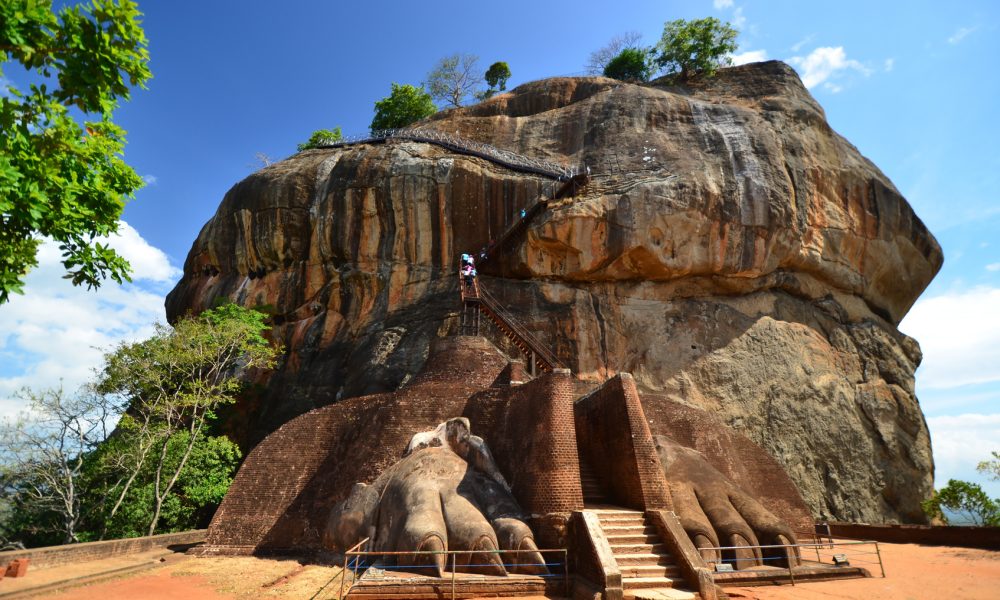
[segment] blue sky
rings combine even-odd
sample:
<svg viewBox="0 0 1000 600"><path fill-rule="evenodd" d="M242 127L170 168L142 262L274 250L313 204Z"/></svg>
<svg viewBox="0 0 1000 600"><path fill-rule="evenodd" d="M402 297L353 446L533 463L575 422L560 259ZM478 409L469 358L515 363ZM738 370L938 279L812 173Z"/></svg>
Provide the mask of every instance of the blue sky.
<svg viewBox="0 0 1000 600"><path fill-rule="evenodd" d="M388 94L391 82L418 84L439 57L458 52L477 54L484 67L499 59L509 62L513 75L508 87L543 77L582 74L589 54L620 32L640 31L649 45L659 38L665 20L716 15L741 29L739 60L782 59L793 65L826 111L829 123L891 178L945 248L946 265L900 328L920 341L926 357L917 375L918 394L932 432L939 486L951 477L979 481L1000 498L1000 483L986 483L973 466L1000 447L1000 152L995 140L1000 132L1000 83L995 60L1000 54L1000 5L990 1L924 2L811 2L730 0L618 2L370 2L222 0L212 2L139 0L150 45L152 80L115 117L129 132L126 158L149 183L125 209L123 234L113 241L137 267L135 284L92 292L69 288L54 265L56 250L46 247L41 268L30 276L27 295L0 309L0 414L11 414L20 406L12 391L23 385L78 385L100 361L99 347L148 335L153 321L163 318L162 300L177 278L189 247L228 189L252 171L256 152L283 159L315 129L341 126L345 133L366 131L374 102Z"/></svg>

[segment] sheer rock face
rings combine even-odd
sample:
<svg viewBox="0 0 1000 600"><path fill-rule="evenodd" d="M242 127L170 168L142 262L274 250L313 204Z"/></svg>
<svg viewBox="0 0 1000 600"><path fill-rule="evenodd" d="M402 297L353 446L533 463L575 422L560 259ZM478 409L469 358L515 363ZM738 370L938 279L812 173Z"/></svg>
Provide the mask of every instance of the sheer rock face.
<svg viewBox="0 0 1000 600"><path fill-rule="evenodd" d="M914 394L913 373L920 360L919 347L895 327L941 266L941 248L888 179L827 125L823 112L787 65L770 61L723 70L717 78L683 88L627 84L603 78L557 78L530 83L475 106L446 111L421 124L541 159L592 168L594 180L579 196L555 203L533 223L524 239L490 266L483 282L582 379L597 382L619 371L631 371L644 392L708 410L768 450L785 466L818 517L874 521L922 521L919 503L931 490L933 468L926 425ZM454 327L457 256L497 237L524 208L553 189L550 181L422 143L392 142L307 151L255 173L232 189L193 245L182 280L166 300L169 318L208 307L219 298L269 306L276 314L274 334L288 349L280 369L226 418L247 446L296 414L341 398L393 390L423 364L430 340Z"/></svg>

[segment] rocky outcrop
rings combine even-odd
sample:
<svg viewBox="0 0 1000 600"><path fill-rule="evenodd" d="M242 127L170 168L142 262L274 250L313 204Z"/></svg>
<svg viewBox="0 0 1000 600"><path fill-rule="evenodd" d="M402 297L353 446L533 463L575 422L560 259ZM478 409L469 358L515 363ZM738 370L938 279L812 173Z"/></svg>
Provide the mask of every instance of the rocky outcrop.
<svg viewBox="0 0 1000 600"><path fill-rule="evenodd" d="M788 66L771 61L724 70L714 79L681 87L629 84L602 78L559 78L534 82L471 107L446 111L421 124L551 162L590 166L594 180L580 195L551 204L516 247L492 262L483 283L584 381L598 382L618 372L630 371L644 393L707 410L766 449L787 468L817 517L871 521L922 520L918 502L930 493L933 469L928 433L912 386L920 349L895 327L943 262L939 246L889 180L826 124L824 113ZM424 143L393 141L303 152L251 175L232 189L193 245L182 280L166 301L170 318L207 307L221 297L273 311L276 336L287 348L280 370L225 418L247 446L293 416L342 398L394 390L418 371L432 339L455 329L457 255L495 239L526 207L555 188L553 181Z"/></svg>

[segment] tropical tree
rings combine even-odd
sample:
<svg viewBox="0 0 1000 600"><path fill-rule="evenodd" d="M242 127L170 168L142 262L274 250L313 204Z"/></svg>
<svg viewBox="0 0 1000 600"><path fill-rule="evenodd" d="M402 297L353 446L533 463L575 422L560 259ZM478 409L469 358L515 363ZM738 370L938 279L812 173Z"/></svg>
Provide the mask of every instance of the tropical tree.
<svg viewBox="0 0 1000 600"><path fill-rule="evenodd" d="M393 82L391 95L375 103L375 115L370 126L372 132L388 129L402 128L434 114L437 110L430 95L426 93L422 87L417 87L407 84L400 85Z"/></svg>
<svg viewBox="0 0 1000 600"><path fill-rule="evenodd" d="M924 511L930 516L939 518L945 522L949 521L944 509L960 516L963 522L970 522L976 525L995 526L1000 526L1000 501L990 499L984 490L978 484L951 479L945 487L935 492L934 497L922 503Z"/></svg>
<svg viewBox="0 0 1000 600"><path fill-rule="evenodd" d="M507 63L501 61L492 64L485 74L485 78L486 82L489 87L487 91L483 94L484 98L492 97L498 91L505 91L507 81L511 76L511 72Z"/></svg>
<svg viewBox="0 0 1000 600"><path fill-rule="evenodd" d="M270 368L278 352L261 336L266 327L264 314L229 303L194 317L183 319L172 327L158 326L154 335L147 340L131 343L124 342L105 357L105 366L95 387L100 393L126 399L129 407L129 438L136 442L124 450L127 477L117 489L116 508L110 512L109 519L113 517L145 468L151 473L151 512L148 524L148 536L154 533L164 507L205 429L219 406L233 403L245 382L239 375L249 369ZM175 461L171 459L171 446L182 432L187 437Z"/></svg>
<svg viewBox="0 0 1000 600"><path fill-rule="evenodd" d="M727 23L723 23L712 16L692 21L678 20L665 23L663 34L656 48L660 53L656 60L659 66L665 68L669 74L678 74L683 81L695 75L713 75L720 66L731 64L730 56L738 47L736 40L739 32Z"/></svg>
<svg viewBox="0 0 1000 600"><path fill-rule="evenodd" d="M142 178L121 159L126 133L111 120L119 101L129 99L131 87L142 87L149 78L147 44L136 4L130 0L96 0L80 6L65 6L53 13L51 0L5 0L0 3L0 80L6 89L0 95L0 304L9 301L9 293L23 293L24 276L37 265L37 250L45 236L59 243L67 278L74 284L95 288L108 278L120 283L129 278L130 265L108 245L95 240L116 232L126 199L144 184ZM4 79L3 65L11 60L30 73L32 82L24 90Z"/></svg>
<svg viewBox="0 0 1000 600"><path fill-rule="evenodd" d="M608 63L603 72L604 76L625 81L647 81L653 72L653 66L649 58L649 53L644 49L626 48L617 56Z"/></svg>
<svg viewBox="0 0 1000 600"><path fill-rule="evenodd" d="M121 410L121 406L103 396L82 390L74 396L66 395L60 387L37 392L27 389L21 390L15 397L27 403L27 408L16 420L7 420L0 428L0 491L14 519L30 525L34 536L46 539L45 534L54 533L56 543L70 543L80 541L80 525L91 506L85 500L90 490L84 472L87 456L105 440Z"/></svg>
<svg viewBox="0 0 1000 600"><path fill-rule="evenodd" d="M620 54L622 50L629 48L636 49L641 49L642 34L636 31L632 31L617 35L611 39L607 45L591 53L586 68L587 73L594 75L598 75L602 74L610 61Z"/></svg>
<svg viewBox="0 0 1000 600"><path fill-rule="evenodd" d="M483 81L483 77L479 73L478 56L467 54L456 54L441 59L434 68L427 76L427 87L431 97L435 100L449 104L455 107L460 107L466 98L475 97L479 87Z"/></svg>
<svg viewBox="0 0 1000 600"><path fill-rule="evenodd" d="M326 129L320 129L313 132L309 139L306 142L297 144L298 151L315 148L325 145L334 143L342 139L341 129L337 127L332 130Z"/></svg>
<svg viewBox="0 0 1000 600"><path fill-rule="evenodd" d="M992 480L996 481L1000 481L1000 452L994 450L991 454L993 458L990 460L980 462L977 466L977 471L986 475Z"/></svg>

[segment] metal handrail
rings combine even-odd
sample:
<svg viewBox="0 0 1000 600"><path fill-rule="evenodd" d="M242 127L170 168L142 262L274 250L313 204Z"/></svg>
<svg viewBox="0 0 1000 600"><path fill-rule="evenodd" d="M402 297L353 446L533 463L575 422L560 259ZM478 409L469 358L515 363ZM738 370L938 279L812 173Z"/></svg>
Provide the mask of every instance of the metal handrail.
<svg viewBox="0 0 1000 600"><path fill-rule="evenodd" d="M809 543L742 546L710 547L699 547L699 550L717 551L732 550L791 548L802 549L813 548L816 552L816 562L821 563L820 548L827 549L833 549L837 546L875 545L875 553L866 553L876 555L881 572L881 576L885 579L885 571L878 542L874 540L852 540L843 542ZM794 586L795 582L792 561L789 559L787 568L791 582ZM755 558L734 558L717 561L707 561L711 562L737 562L741 560L759 560Z"/></svg>
<svg viewBox="0 0 1000 600"><path fill-rule="evenodd" d="M350 555L359 558L365 556L387 556L440 555L451 556L451 599L456 598L456 581L457 565L457 559L457 555L493 554L552 553L558 553L562 555L562 563L551 563L562 566L566 597L570 596L570 583L568 567L568 550L561 548L557 549L481 550L454 550L404 551L359 551L355 549L369 540L367 538L345 553L345 566ZM347 590L348 596L358 581L356 573L358 563L355 561L355 575L352 579L352 584ZM528 566L535 565L535 563L500 563L505 567ZM432 565L420 565L421 568L434 566ZM340 597L344 599L343 586ZM550 565L546 561L545 566Z"/></svg>
<svg viewBox="0 0 1000 600"><path fill-rule="evenodd" d="M320 141L315 147L332 148L365 143L379 143L394 139L430 143L444 147L450 150L483 158L512 169L541 175L562 181L570 179L577 175L586 171L586 169L568 168L552 162L535 159L487 144L437 130L421 128L403 128L399 129L376 130L369 133Z"/></svg>
<svg viewBox="0 0 1000 600"><path fill-rule="evenodd" d="M366 537L348 550L344 556L344 566L341 573L344 575L341 581L341 588L338 598L344 598L344 587L346 580L346 574L348 567L348 556L366 543L370 541L370 537ZM356 567L352 579L352 587L354 586L356 579ZM349 593L350 588L348 588Z"/></svg>
<svg viewBox="0 0 1000 600"><path fill-rule="evenodd" d="M484 288L480 286L478 290L481 303L485 306L520 338L542 361L549 370L563 366L556 357L532 334L525 328L519 324L513 316L505 310L497 300Z"/></svg>

